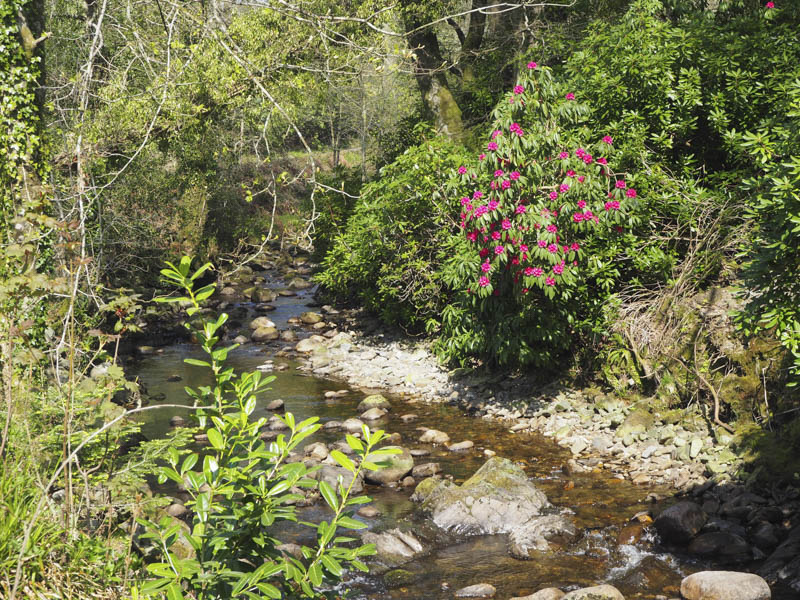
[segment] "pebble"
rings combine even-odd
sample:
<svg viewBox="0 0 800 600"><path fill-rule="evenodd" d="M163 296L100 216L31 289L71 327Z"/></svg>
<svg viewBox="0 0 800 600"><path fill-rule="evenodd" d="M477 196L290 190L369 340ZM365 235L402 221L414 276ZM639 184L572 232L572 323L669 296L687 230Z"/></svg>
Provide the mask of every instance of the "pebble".
<svg viewBox="0 0 800 600"><path fill-rule="evenodd" d="M473 448L474 444L471 440L466 440L461 442L449 445L448 450L452 452L459 452L468 450Z"/></svg>
<svg viewBox="0 0 800 600"><path fill-rule="evenodd" d="M481 583L472 585L459 589L454 594L456 598L492 598L496 593L496 588L490 584L486 583Z"/></svg>
<svg viewBox="0 0 800 600"><path fill-rule="evenodd" d="M358 515L367 518L375 518L381 516L382 512L373 506L362 506L357 512Z"/></svg>
<svg viewBox="0 0 800 600"><path fill-rule="evenodd" d="M284 409L285 405L284 400L280 399L275 399L267 404L266 409L270 411L278 411Z"/></svg>

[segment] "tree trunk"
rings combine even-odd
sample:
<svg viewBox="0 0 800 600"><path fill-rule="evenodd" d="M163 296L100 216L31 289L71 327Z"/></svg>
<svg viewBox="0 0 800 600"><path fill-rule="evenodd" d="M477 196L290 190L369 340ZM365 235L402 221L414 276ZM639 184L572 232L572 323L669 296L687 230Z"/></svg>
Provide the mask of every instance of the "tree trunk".
<svg viewBox="0 0 800 600"><path fill-rule="evenodd" d="M431 114L440 132L454 139L460 138L463 133L462 113L451 91L445 75L446 64L442 57L436 34L432 27L421 27L425 24L416 15L420 13L413 4L404 7L403 19L409 45L416 54L415 75L426 108Z"/></svg>

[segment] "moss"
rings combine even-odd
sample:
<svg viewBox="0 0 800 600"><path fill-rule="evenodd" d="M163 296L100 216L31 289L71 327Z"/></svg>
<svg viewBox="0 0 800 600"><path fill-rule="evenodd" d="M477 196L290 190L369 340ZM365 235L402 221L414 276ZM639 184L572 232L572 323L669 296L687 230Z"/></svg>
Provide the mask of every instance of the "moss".
<svg viewBox="0 0 800 600"><path fill-rule="evenodd" d="M419 575L404 569L394 569L384 574L384 581L389 589L405 586L414 583L419 577Z"/></svg>

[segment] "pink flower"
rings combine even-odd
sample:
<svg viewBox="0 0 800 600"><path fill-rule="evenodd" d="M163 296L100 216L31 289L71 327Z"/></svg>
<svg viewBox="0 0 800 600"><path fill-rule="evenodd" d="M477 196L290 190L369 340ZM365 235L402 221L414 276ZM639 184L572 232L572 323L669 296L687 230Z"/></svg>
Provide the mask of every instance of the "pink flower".
<svg viewBox="0 0 800 600"><path fill-rule="evenodd" d="M547 246L547 242L545 240L541 239L537 241L539 248L544 248Z"/></svg>
<svg viewBox="0 0 800 600"><path fill-rule="evenodd" d="M578 176L577 179L579 183L583 183L585 180L585 176L581 175L582 176Z"/></svg>
<svg viewBox="0 0 800 600"><path fill-rule="evenodd" d="M511 180L518 180L520 176L520 173L517 171L512 171L509 176Z"/></svg>
<svg viewBox="0 0 800 600"><path fill-rule="evenodd" d="M549 198L552 200L556 200L558 197L558 193L555 191L553 191L549 193Z"/></svg>
<svg viewBox="0 0 800 600"><path fill-rule="evenodd" d="M491 236L494 241L496 241L500 240L501 236L501 233L498 231L494 231Z"/></svg>
<svg viewBox="0 0 800 600"><path fill-rule="evenodd" d="M518 214L522 214L526 212L526 207L523 205L518 205L516 208L515 213Z"/></svg>
<svg viewBox="0 0 800 600"><path fill-rule="evenodd" d="M502 135L502 130L496 130L492 132L491 139L493 140Z"/></svg>
<svg viewBox="0 0 800 600"><path fill-rule="evenodd" d="M568 184L561 184L560 188L560 192L564 193L568 191L569 191L570 187Z"/></svg>
<svg viewBox="0 0 800 600"><path fill-rule="evenodd" d="M575 98L574 93L570 92L571 93L567 93L565 97L568 100L574 100Z"/></svg>
<svg viewBox="0 0 800 600"><path fill-rule="evenodd" d="M577 206L581 209L585 208L586 204L587 203L583 200L579 200L577 203Z"/></svg>
<svg viewBox="0 0 800 600"><path fill-rule="evenodd" d="M495 247L494 252L497 255L503 254L503 253L505 249L503 245L499 245Z"/></svg>
<svg viewBox="0 0 800 600"><path fill-rule="evenodd" d="M615 187L618 189L625 189L627 186L625 181L623 180L617 180L615 184Z"/></svg>
<svg viewBox="0 0 800 600"><path fill-rule="evenodd" d="M570 247L571 250L576 251L580 248L580 246L577 242L573 242Z"/></svg>
<svg viewBox="0 0 800 600"><path fill-rule="evenodd" d="M498 144L493 141L487 144L487 150L489 151L493 151L497 150L498 146L496 145Z"/></svg>
<svg viewBox="0 0 800 600"><path fill-rule="evenodd" d="M488 209L489 211L493 211L497 209L499 205L499 203L495 200L490 200L488 204Z"/></svg>
<svg viewBox="0 0 800 600"><path fill-rule="evenodd" d="M479 286L482 287L486 287L488 286L490 282L489 278L485 276L481 276L479 280Z"/></svg>
<svg viewBox="0 0 800 600"><path fill-rule="evenodd" d="M596 162L599 164L604 165L608 164L607 163L607 159L604 157L599 157Z"/></svg>
<svg viewBox="0 0 800 600"><path fill-rule="evenodd" d="M517 95L522 94L524 91L524 87L521 85L516 85L513 89L513 93Z"/></svg>
<svg viewBox="0 0 800 600"><path fill-rule="evenodd" d="M478 199L483 197L483 192L479 190L478 190L473 193L473 199Z"/></svg>
<svg viewBox="0 0 800 600"><path fill-rule="evenodd" d="M466 174L467 170L465 166L460 166L458 169L458 173L464 175L462 174Z"/></svg>
<svg viewBox="0 0 800 600"><path fill-rule="evenodd" d="M584 163L587 164L591 164L593 161L593 157L589 154L585 154L582 158Z"/></svg>
<svg viewBox="0 0 800 600"><path fill-rule="evenodd" d="M602 138L602 140L603 142L609 145L612 145L613 141L613 139L611 136L607 135Z"/></svg>
<svg viewBox="0 0 800 600"><path fill-rule="evenodd" d="M486 248L482 248L479 253L479 255L481 258L485 258L488 256L489 252L490 251Z"/></svg>
<svg viewBox="0 0 800 600"><path fill-rule="evenodd" d="M481 264L481 268L482 272L487 273L491 272L491 268L492 268L490 264L487 259L487 261Z"/></svg>
<svg viewBox="0 0 800 600"><path fill-rule="evenodd" d="M478 158L479 158L480 162L481 161L485 160L486 156L485 154L481 153Z"/></svg>
<svg viewBox="0 0 800 600"><path fill-rule="evenodd" d="M765 6L767 9L771 9L775 7L774 2L770 1L768 1L765 5Z"/></svg>
<svg viewBox="0 0 800 600"><path fill-rule="evenodd" d="M547 248L549 253L553 254L557 252L558 251L558 247L556 244L552 243L550 244L549 244Z"/></svg>
<svg viewBox="0 0 800 600"><path fill-rule="evenodd" d="M501 189L506 190L504 189L508 189L511 186L511 182L508 180L504 180L501 184Z"/></svg>
<svg viewBox="0 0 800 600"><path fill-rule="evenodd" d="M547 225L546 230L550 233L555 233L557 232L557 228L556 225L550 224L551 225Z"/></svg>
<svg viewBox="0 0 800 600"><path fill-rule="evenodd" d="M469 198L465 196L460 199L460 202L462 206L467 206L465 205L469 204Z"/></svg>
<svg viewBox="0 0 800 600"><path fill-rule="evenodd" d="M467 238L473 243L477 241L477 235L478 235L476 231L472 231L467 234Z"/></svg>
<svg viewBox="0 0 800 600"><path fill-rule="evenodd" d="M494 173L494 177L500 177L504 174L503 170L499 169L496 169Z"/></svg>
<svg viewBox="0 0 800 600"><path fill-rule="evenodd" d="M530 267L528 267L524 270L524 274L527 276L533 276L534 274L534 268Z"/></svg>
<svg viewBox="0 0 800 600"><path fill-rule="evenodd" d="M559 153L559 159L565 159L569 158L569 153L564 151L563 151Z"/></svg>
<svg viewBox="0 0 800 600"><path fill-rule="evenodd" d="M492 181L491 183L490 181L490 186L489 186L491 190L495 190L497 189L497 185L496 181Z"/></svg>
<svg viewBox="0 0 800 600"><path fill-rule="evenodd" d="M564 269L564 265L565 264L561 263L553 266L553 272L556 274L562 274Z"/></svg>
<svg viewBox="0 0 800 600"><path fill-rule="evenodd" d="M523 254L527 253L529 249L527 245L523 244L520 247L520 252L524 253Z"/></svg>
<svg viewBox="0 0 800 600"><path fill-rule="evenodd" d="M589 210L584 212L584 219L586 220L590 220L594 218L594 216L591 210Z"/></svg>
<svg viewBox="0 0 800 600"><path fill-rule="evenodd" d="M534 268L533 269L533 276L540 277L542 276L544 272L543 271L541 268L537 267L536 267Z"/></svg>
<svg viewBox="0 0 800 600"><path fill-rule="evenodd" d="M568 170L566 174L569 177L575 177L576 173L574 170Z"/></svg>
<svg viewBox="0 0 800 600"><path fill-rule="evenodd" d="M630 188L626 190L626 196L630 198L634 198L637 196L637 192L636 191L634 188Z"/></svg>
<svg viewBox="0 0 800 600"><path fill-rule="evenodd" d="M577 223L583 221L583 214L579 212L573 214L573 221Z"/></svg>
<svg viewBox="0 0 800 600"><path fill-rule="evenodd" d="M512 225L510 220L505 218L502 222L502 226L501 224L503 230L507 230L511 229Z"/></svg>
<svg viewBox="0 0 800 600"><path fill-rule="evenodd" d="M545 280L546 285L550 286L554 286L555 285L555 281L554 278L550 277L547 277Z"/></svg>
<svg viewBox="0 0 800 600"><path fill-rule="evenodd" d="M527 64L527 68L532 70L537 68L538 66L536 62L535 62L532 61Z"/></svg>
<svg viewBox="0 0 800 600"><path fill-rule="evenodd" d="M575 154L578 158L582 158L584 157L586 153L584 149L582 148L577 148L575 152Z"/></svg>
<svg viewBox="0 0 800 600"><path fill-rule="evenodd" d="M520 262L518 257L514 257L511 262L511 264L516 266L519 265L519 261Z"/></svg>

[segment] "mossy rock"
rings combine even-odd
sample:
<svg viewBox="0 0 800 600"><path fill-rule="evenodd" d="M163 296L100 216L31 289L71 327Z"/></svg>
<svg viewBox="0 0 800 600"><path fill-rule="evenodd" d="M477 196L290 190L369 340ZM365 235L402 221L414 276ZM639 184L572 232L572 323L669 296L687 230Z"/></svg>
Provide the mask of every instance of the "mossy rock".
<svg viewBox="0 0 800 600"><path fill-rule="evenodd" d="M373 408L378 408L386 410L391 410L391 405L390 401L380 394L374 394L366 397L358 404L357 409L360 413Z"/></svg>
<svg viewBox="0 0 800 600"><path fill-rule="evenodd" d="M384 574L383 578L387 588L391 589L409 585L412 584L419 579L420 575L404 569L393 569Z"/></svg>
<svg viewBox="0 0 800 600"><path fill-rule="evenodd" d="M648 431L653 425L655 421L654 415L640 406L630 413L616 431L617 436L623 438L629 435L636 435Z"/></svg>

